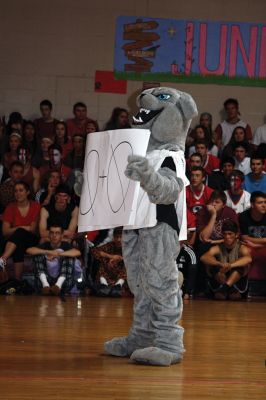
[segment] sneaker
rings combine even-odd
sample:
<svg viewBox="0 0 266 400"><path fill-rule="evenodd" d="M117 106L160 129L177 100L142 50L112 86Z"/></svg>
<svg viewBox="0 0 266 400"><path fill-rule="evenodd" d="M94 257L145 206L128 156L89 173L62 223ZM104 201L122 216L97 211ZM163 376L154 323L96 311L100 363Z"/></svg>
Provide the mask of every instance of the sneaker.
<svg viewBox="0 0 266 400"><path fill-rule="evenodd" d="M98 287L97 295L101 297L108 297L110 295L111 289L108 285L100 284L99 289Z"/></svg>
<svg viewBox="0 0 266 400"><path fill-rule="evenodd" d="M242 299L241 293L236 290L237 289L231 288L231 289L229 293L229 299L233 301L243 300Z"/></svg>
<svg viewBox="0 0 266 400"><path fill-rule="evenodd" d="M50 290L50 287L48 286L44 287L43 287L41 292L43 296L44 295L47 296L47 295L51 295L52 294Z"/></svg>
<svg viewBox="0 0 266 400"><path fill-rule="evenodd" d="M214 298L217 300L227 300L227 294L223 292L218 291L214 294Z"/></svg>
<svg viewBox="0 0 266 400"><path fill-rule="evenodd" d="M190 293L185 293L183 297L183 300L190 300L194 299L194 294Z"/></svg>
<svg viewBox="0 0 266 400"><path fill-rule="evenodd" d="M51 293L51 294L56 296L60 294L61 290L57 285L54 285L49 288Z"/></svg>
<svg viewBox="0 0 266 400"><path fill-rule="evenodd" d="M5 269L7 262L5 258L1 257L0 258L0 268Z"/></svg>
<svg viewBox="0 0 266 400"><path fill-rule="evenodd" d="M117 297L117 298L122 296L122 289L121 285L117 284L117 285L112 286L110 296L113 297Z"/></svg>
<svg viewBox="0 0 266 400"><path fill-rule="evenodd" d="M228 295L230 288L227 284L221 284L219 288L215 291L214 296L215 299L218 300L227 300L228 296Z"/></svg>

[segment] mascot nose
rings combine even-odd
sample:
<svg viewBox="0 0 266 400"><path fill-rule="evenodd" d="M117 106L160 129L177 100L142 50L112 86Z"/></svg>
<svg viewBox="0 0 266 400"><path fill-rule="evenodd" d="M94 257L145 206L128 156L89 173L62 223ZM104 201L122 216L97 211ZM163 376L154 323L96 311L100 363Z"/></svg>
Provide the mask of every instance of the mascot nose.
<svg viewBox="0 0 266 400"><path fill-rule="evenodd" d="M145 96L145 94L141 94L140 97L140 99Z"/></svg>

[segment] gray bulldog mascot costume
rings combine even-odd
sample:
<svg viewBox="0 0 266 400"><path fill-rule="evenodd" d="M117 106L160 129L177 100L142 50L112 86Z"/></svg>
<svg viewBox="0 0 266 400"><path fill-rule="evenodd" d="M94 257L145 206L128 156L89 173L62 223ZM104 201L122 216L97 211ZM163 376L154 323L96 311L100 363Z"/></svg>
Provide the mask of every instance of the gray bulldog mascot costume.
<svg viewBox="0 0 266 400"><path fill-rule="evenodd" d="M192 119L197 115L197 108L195 102L189 94L171 88L162 87L143 91L137 99L137 103L140 109L138 114L134 119L134 128L150 129L151 133L146 157L134 155L129 157L125 173L128 178L140 182L141 187L138 200L137 222L132 229L123 230L123 254L126 267L128 284L134 296L134 309L132 326L127 337L117 337L105 343L104 348L108 354L121 357L129 357L137 363L152 365L167 366L181 361L183 357L183 328L177 325L182 313L182 300L181 293L178 283L178 272L176 264L176 259L180 249L179 240L186 240L186 217L185 186L189 183L185 175L185 167L184 152L186 136Z"/></svg>

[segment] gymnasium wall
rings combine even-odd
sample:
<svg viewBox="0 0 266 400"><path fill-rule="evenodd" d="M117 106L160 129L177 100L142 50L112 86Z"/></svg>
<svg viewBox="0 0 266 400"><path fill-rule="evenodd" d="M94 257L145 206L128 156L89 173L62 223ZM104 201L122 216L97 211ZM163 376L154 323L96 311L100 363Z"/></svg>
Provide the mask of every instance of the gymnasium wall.
<svg viewBox="0 0 266 400"><path fill-rule="evenodd" d="M128 81L127 95L94 93L94 78L95 70L113 70L113 62L115 26L116 17L120 15L132 15L162 18L208 20L216 21L264 22L266 14L266 0L260 0L218 0L192 0L188 1L166 0L136 0L132 1L122 0L10 0L6 1L2 0L0 11L0 116L7 115L12 111L18 110L27 118L36 117L39 112L39 101L48 97L54 104L54 115L59 118L71 117L73 102L84 101L88 107L88 116L98 120L101 127L109 117L113 107L120 106L128 108L131 113L135 113L135 97L142 87L142 82ZM242 117L254 128L263 123L266 115L265 88L190 84L179 84L165 83L191 93L198 104L199 111L210 111L213 115L215 125L222 117L221 113L223 100L228 97L235 97L239 99Z"/></svg>

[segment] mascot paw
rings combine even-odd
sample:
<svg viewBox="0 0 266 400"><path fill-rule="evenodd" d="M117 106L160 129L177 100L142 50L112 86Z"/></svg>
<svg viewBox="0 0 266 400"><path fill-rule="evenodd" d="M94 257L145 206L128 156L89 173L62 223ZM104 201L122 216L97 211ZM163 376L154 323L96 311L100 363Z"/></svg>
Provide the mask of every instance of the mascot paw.
<svg viewBox="0 0 266 400"><path fill-rule="evenodd" d="M134 351L137 347L130 344L128 338L126 337L116 337L111 340L104 343L104 349L106 353L114 356L121 357L129 357Z"/></svg>
<svg viewBox="0 0 266 400"><path fill-rule="evenodd" d="M144 175L148 172L149 168L149 164L147 159L146 158L141 156L134 155L128 157L128 164L125 171L125 175L130 179L137 181L141 181Z"/></svg>
<svg viewBox="0 0 266 400"><path fill-rule="evenodd" d="M75 170L74 174L75 178L74 189L75 194L80 197L81 195L82 188L83 182L83 173L81 171L77 170Z"/></svg>
<svg viewBox="0 0 266 400"><path fill-rule="evenodd" d="M170 366L171 364L180 363L182 360L182 355L174 353L169 352L156 347L148 347L143 349L139 349L133 352L130 358L130 359L139 364L149 365L166 366Z"/></svg>

